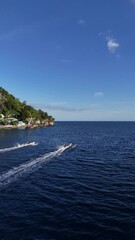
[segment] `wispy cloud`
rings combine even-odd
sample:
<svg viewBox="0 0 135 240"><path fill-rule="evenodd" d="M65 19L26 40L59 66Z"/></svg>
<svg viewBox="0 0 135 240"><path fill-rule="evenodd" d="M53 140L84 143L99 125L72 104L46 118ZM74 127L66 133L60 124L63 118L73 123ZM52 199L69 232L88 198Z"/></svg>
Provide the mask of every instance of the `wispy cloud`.
<svg viewBox="0 0 135 240"><path fill-rule="evenodd" d="M65 105L68 103L65 101L61 101L59 102L53 102L49 104L51 105L58 106Z"/></svg>
<svg viewBox="0 0 135 240"><path fill-rule="evenodd" d="M7 40L12 40L13 39L15 35L20 35L18 34L22 33L22 29L18 28L14 29L12 29L12 30L6 33L0 35L0 41Z"/></svg>
<svg viewBox="0 0 135 240"><path fill-rule="evenodd" d="M65 59L61 59L61 62L66 63L71 63L71 60L69 59L63 58Z"/></svg>
<svg viewBox="0 0 135 240"><path fill-rule="evenodd" d="M104 95L104 93L100 91L99 92L95 92L94 95L94 97L103 97Z"/></svg>
<svg viewBox="0 0 135 240"><path fill-rule="evenodd" d="M82 108L70 107L59 105L53 104L55 105L49 104L30 104L37 109L50 110L56 111L71 112L80 112L89 111L96 107L97 106L93 104L88 107L84 108L86 107Z"/></svg>
<svg viewBox="0 0 135 240"><path fill-rule="evenodd" d="M81 19L76 22L81 26L85 26L86 25L86 21L83 19Z"/></svg>
<svg viewBox="0 0 135 240"><path fill-rule="evenodd" d="M117 57L118 60L120 57L120 55L118 53L116 57Z"/></svg>
<svg viewBox="0 0 135 240"><path fill-rule="evenodd" d="M0 35L0 41L5 41L3 40L10 41L12 40L16 37L21 36L33 30L35 30L35 26L36 28L37 24L32 24L34 25L20 26L18 27L9 31L9 32L4 33Z"/></svg>
<svg viewBox="0 0 135 240"><path fill-rule="evenodd" d="M110 53L113 54L114 54L116 50L120 47L120 43L112 36L112 32L113 31L109 30L105 32L99 32L98 36L99 35L101 38L103 35L103 38L104 36L107 42L107 47ZM121 55L117 54L117 58L121 57L119 56Z"/></svg>
<svg viewBox="0 0 135 240"><path fill-rule="evenodd" d="M107 45L108 49L112 54L115 53L116 49L119 48L120 45L116 39L109 37L105 38L107 39Z"/></svg>

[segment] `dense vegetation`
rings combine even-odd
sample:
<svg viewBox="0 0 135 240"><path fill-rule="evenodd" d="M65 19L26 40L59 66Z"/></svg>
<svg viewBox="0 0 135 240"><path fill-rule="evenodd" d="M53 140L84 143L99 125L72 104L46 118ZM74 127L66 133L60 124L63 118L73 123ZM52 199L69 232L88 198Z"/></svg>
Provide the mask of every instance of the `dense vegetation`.
<svg viewBox="0 0 135 240"><path fill-rule="evenodd" d="M39 120L41 123L45 121L51 122L55 121L53 117L48 115L47 112L42 111L41 109L37 110L31 106L29 105L24 101L25 102L20 102L20 100L16 98L11 94L9 94L6 90L1 87L0 88L0 114L2 114L6 117L14 117L21 121L28 122L30 118L31 120L32 118L32 122Z"/></svg>

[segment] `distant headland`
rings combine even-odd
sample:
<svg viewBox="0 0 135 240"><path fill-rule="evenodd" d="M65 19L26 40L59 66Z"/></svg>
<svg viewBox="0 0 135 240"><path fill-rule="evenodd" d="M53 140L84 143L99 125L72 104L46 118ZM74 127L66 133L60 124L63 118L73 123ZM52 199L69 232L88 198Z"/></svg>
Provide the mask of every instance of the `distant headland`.
<svg viewBox="0 0 135 240"><path fill-rule="evenodd" d="M16 98L11 94L7 92L4 88L0 87L0 128L33 128L40 127L53 126L54 124L55 119L51 116L49 116L47 112L45 112L40 109L38 109L38 110L29 105L28 105L26 101L22 102L17 98Z"/></svg>

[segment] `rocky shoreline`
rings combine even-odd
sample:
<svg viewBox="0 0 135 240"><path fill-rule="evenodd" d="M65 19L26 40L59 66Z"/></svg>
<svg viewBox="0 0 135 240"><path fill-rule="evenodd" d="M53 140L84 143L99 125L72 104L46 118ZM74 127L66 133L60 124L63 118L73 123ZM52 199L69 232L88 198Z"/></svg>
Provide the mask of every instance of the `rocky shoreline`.
<svg viewBox="0 0 135 240"><path fill-rule="evenodd" d="M54 123L50 123L52 124L44 125L34 125L30 124L32 125L27 124L22 126L12 125L8 125L10 124L6 125L0 125L0 129L32 129L41 127L45 127L54 126Z"/></svg>

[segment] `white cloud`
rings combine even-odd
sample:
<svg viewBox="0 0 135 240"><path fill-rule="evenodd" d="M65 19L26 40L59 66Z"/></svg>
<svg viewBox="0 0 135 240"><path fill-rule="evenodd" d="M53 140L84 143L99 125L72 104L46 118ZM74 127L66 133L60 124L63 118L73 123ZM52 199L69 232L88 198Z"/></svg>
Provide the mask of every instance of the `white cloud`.
<svg viewBox="0 0 135 240"><path fill-rule="evenodd" d="M103 97L104 95L104 93L102 92L95 92L94 95L94 97Z"/></svg>
<svg viewBox="0 0 135 240"><path fill-rule="evenodd" d="M80 21L79 19L77 23L82 26L86 25L86 21L84 19L80 19Z"/></svg>
<svg viewBox="0 0 135 240"><path fill-rule="evenodd" d="M37 109L48 110L58 111L65 112L77 112L75 113L80 112L91 111L91 110L96 108L97 106L96 104L92 104L88 106L90 107L84 107L80 108L76 107L69 107L64 105L66 104L59 104L53 103L55 104L30 104Z"/></svg>
<svg viewBox="0 0 135 240"><path fill-rule="evenodd" d="M108 50L112 53L114 53L115 52L118 47L119 49L120 44L113 38L107 38L107 44Z"/></svg>

